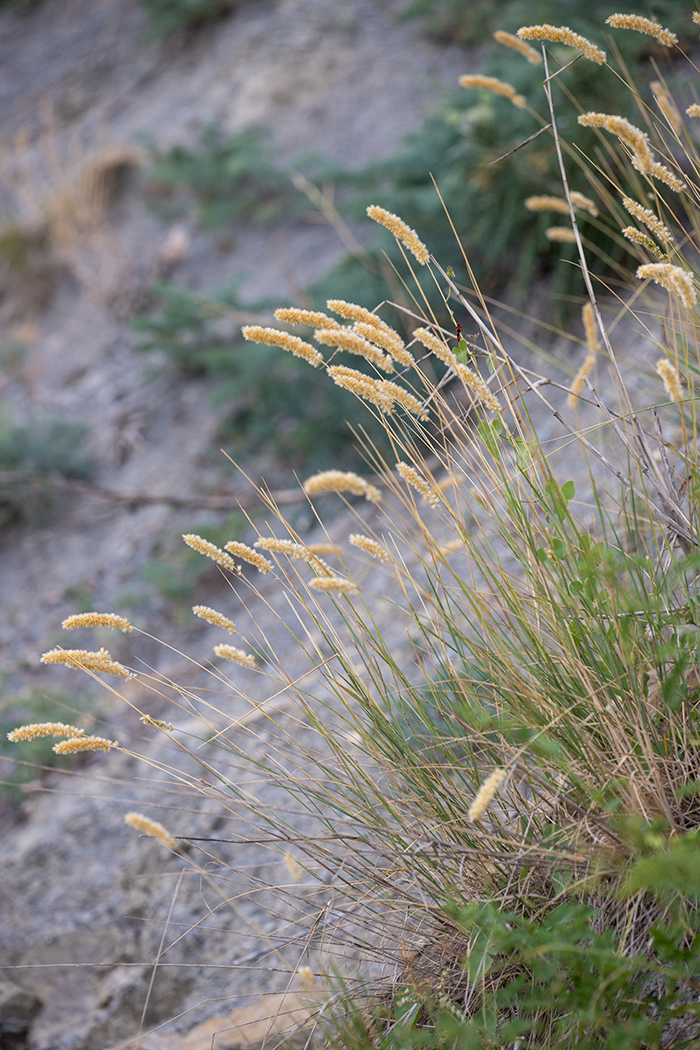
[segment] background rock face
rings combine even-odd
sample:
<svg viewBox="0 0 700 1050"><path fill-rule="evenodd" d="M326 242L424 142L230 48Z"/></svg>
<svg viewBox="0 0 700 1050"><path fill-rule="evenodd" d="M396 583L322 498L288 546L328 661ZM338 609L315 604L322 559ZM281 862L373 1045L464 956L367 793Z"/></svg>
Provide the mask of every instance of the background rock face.
<svg viewBox="0 0 700 1050"><path fill-rule="evenodd" d="M55 644L69 645L59 628L62 618L81 608L120 610L127 594L137 594L143 628L173 644L173 652L141 637L138 658L179 682L195 681L178 649L207 660L213 632L177 618L168 599L143 584L142 573L161 546L202 520L217 522L227 515L204 509L213 496L233 510L250 489L234 472L212 464L218 414L210 402L211 384L165 372L151 379L152 362L133 351L137 338L128 323L154 280L166 276L207 292L242 272L244 293L295 303L300 289L324 273L344 250L333 228L299 215L266 228L241 222L232 244L222 246L191 222L172 228L146 208L138 171L145 138L160 147L193 144L207 123L232 133L257 125L271 128L275 154L284 164L313 149L353 169L391 152L470 62L463 52L427 43L412 24L395 21L396 4L362 0L259 0L187 38L146 43L143 10L126 0L45 0L24 12L0 13L0 122L2 202L8 221L32 232L19 270L0 262L0 320L3 324L0 396L16 422L50 417L87 428L86 450L96 467L92 487L41 492L37 524L9 524L0 547L0 651L4 680L3 716L24 715L26 697L57 690L70 712L79 698L83 724L166 765L182 761L179 752L73 671L40 667L39 655ZM0 1046L38 1050L99 1050L174 1019L165 1033L142 1038L140 1046L180 1047L182 1033L200 1025L188 1046L211 1045L212 1032L238 1025L229 1012L287 987L287 968L302 961L304 942L279 900L263 887L287 880L279 859L263 846L220 845L216 855L245 873L230 893L243 895L235 908L224 908L205 878L151 840L139 838L121 820L127 809L142 808L180 834L242 838L251 830L211 779L203 778L199 797L178 789L133 757L122 755L77 762L63 774L37 772L18 806L14 795L2 801L3 843L0 859L0 957L8 983L0 985ZM190 599L230 608L230 597L213 571ZM294 890L310 915L328 892L322 872ZM170 718L169 703L132 685L126 693L153 716ZM249 720L251 739L261 754L275 745L262 716ZM276 649L299 661L278 621L271 615L265 627ZM262 783L249 789L270 807L284 803ZM117 660L131 648L113 636L101 639ZM248 704L231 692L232 717L249 717ZM113 500L96 490L146 495L148 500ZM120 186L107 190L102 172L117 172ZM295 527L311 531L312 519L300 510ZM292 480L270 464L275 483ZM9 759L0 759L2 776L14 773ZM283 695L274 702L283 720L287 703ZM242 673L243 690L256 688Z"/></svg>

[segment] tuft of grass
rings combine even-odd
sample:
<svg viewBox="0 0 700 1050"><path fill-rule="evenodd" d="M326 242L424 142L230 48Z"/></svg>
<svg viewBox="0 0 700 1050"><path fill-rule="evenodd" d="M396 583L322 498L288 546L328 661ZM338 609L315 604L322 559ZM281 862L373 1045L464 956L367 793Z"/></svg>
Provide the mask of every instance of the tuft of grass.
<svg viewBox="0 0 700 1050"><path fill-rule="evenodd" d="M466 291L433 249L431 227L387 221L410 251L400 272L412 306L402 310L407 330L431 328L403 345L381 315L332 297L326 308L347 320L363 317L363 336L404 361L388 379L383 358L367 351L362 371L324 359L328 378L352 390L386 436L383 448L359 434L366 463L362 478L334 479L334 492L374 492L371 504L347 504L354 536L322 555L308 546L269 491L259 487L264 575L238 572L217 545L199 543L200 554L230 582L232 598L220 615L235 622L242 653L267 651L265 666L200 667L207 697L175 687L172 734L182 709L201 722L201 738L190 748L180 735L172 783L218 800L238 847L244 827L283 861L292 848L322 885L320 906L289 888L300 862L249 881L218 837L177 855L228 904L272 892L271 913L278 917L296 899L295 921L305 921L302 953L285 917L270 948L294 979L307 955L330 986L317 1013L317 1032L337 1048L536 1048L693 1046L700 1032L700 803L700 533L698 277L695 244L700 233L698 160L691 114L672 126L643 109L633 135L622 122L593 129L595 147L579 156L579 125L559 121L559 102L577 68L556 44L542 46L544 103L576 251L577 298L587 307L568 334L595 361L577 376L561 377L547 358L521 354L474 279ZM593 186L603 169L606 189L595 200L611 230L628 221L623 199L636 179L645 229L661 229L665 264L652 270L643 244L627 241L617 298L605 303L598 274L608 263L581 236L568 173L581 162ZM647 145L688 186L672 191L642 154ZM171 696L173 682L150 671L139 676L144 690ZM269 648L270 622L285 627L285 642ZM466 339L453 313L457 308L477 334ZM632 352L622 354L620 319L627 327ZM327 349L330 330L322 328L315 341Z"/></svg>

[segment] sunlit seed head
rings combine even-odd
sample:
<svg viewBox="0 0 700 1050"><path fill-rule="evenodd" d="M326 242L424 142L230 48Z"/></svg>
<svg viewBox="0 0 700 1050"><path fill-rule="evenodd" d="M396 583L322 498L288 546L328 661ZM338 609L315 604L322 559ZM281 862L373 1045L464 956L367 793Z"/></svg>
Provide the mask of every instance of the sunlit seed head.
<svg viewBox="0 0 700 1050"><path fill-rule="evenodd" d="M675 192L679 193L687 188L687 184L674 173L670 171L667 167L659 162L653 162L647 174L662 182ZM632 160L633 166L638 167L635 159Z"/></svg>
<svg viewBox="0 0 700 1050"><path fill-rule="evenodd" d="M186 544L196 551L213 560L225 568L232 572L239 572L236 564L231 557L213 543L205 540L197 534L184 534L182 538Z"/></svg>
<svg viewBox="0 0 700 1050"><path fill-rule="evenodd" d="M586 378L590 373L594 366L596 359L596 352L589 352L577 373L572 383L568 399L568 402L571 407L575 407L578 402L579 396L583 389Z"/></svg>
<svg viewBox="0 0 700 1050"><path fill-rule="evenodd" d="M87 671L96 671L127 679L131 679L135 676L125 667L112 659L108 651L102 648L98 651L92 651L56 648L43 654L41 658L41 663L52 664L61 664L76 669L81 669Z"/></svg>
<svg viewBox="0 0 700 1050"><path fill-rule="evenodd" d="M700 117L700 104L695 103L687 107L685 111L688 116L693 117Z"/></svg>
<svg viewBox="0 0 700 1050"><path fill-rule="evenodd" d="M251 669L255 669L256 665L255 658L252 654L249 654L242 650L227 644L219 644L214 647L214 653L221 658L233 662Z"/></svg>
<svg viewBox="0 0 700 1050"><path fill-rule="evenodd" d="M268 573L273 567L272 563L257 552L242 542L236 541L229 541L226 545L224 549L232 555L241 559L254 566L262 573Z"/></svg>
<svg viewBox="0 0 700 1050"><path fill-rule="evenodd" d="M304 873L302 868L297 859L290 852L284 852L284 863L290 876L295 882L299 882L303 877Z"/></svg>
<svg viewBox="0 0 700 1050"><path fill-rule="evenodd" d="M117 743L98 736L77 736L61 741L53 746L52 750L58 755L62 755L86 752L91 751L108 751L119 746Z"/></svg>
<svg viewBox="0 0 700 1050"><path fill-rule="evenodd" d="M382 562L388 563L393 562L393 558L389 551L380 543L362 534L351 534L349 538L350 544L362 550L367 553L372 557Z"/></svg>
<svg viewBox="0 0 700 1050"><path fill-rule="evenodd" d="M683 397L682 390L680 373L673 363L666 358L660 358L656 363L655 367L664 384L665 389L670 399L676 402L681 402Z"/></svg>
<svg viewBox="0 0 700 1050"><path fill-rule="evenodd" d="M320 329L315 331L314 338L323 345L334 346L340 349L356 355L361 356L386 372L394 372L394 367L391 358L357 332L347 328L338 327L331 329Z"/></svg>
<svg viewBox="0 0 700 1050"><path fill-rule="evenodd" d="M23 742L46 737L84 737L85 730L81 728L58 722L46 722L42 723L25 724L7 733L7 739L12 742Z"/></svg>
<svg viewBox="0 0 700 1050"><path fill-rule="evenodd" d="M274 313L276 319L289 324L296 325L305 325L315 328L328 328L339 327L338 322L334 319L322 312L303 309L291 308L277 308Z"/></svg>
<svg viewBox="0 0 700 1050"><path fill-rule="evenodd" d="M496 793L507 777L507 771L501 768L495 770L484 782L478 792L468 812L468 819L472 822L478 821L484 814L494 797Z"/></svg>
<svg viewBox="0 0 700 1050"><path fill-rule="evenodd" d="M169 731L174 731L174 725L164 720L156 719L148 715L142 715L139 720L145 724Z"/></svg>
<svg viewBox="0 0 700 1050"><path fill-rule="evenodd" d="M359 590L355 584L349 579L334 576L332 577L321 577L311 580L309 584L313 589L326 593L337 593L350 596L359 594Z"/></svg>
<svg viewBox="0 0 700 1050"><path fill-rule="evenodd" d="M673 235L666 225L662 223L654 213L629 197L623 197L622 202L625 209L635 218L646 226L658 239L673 242Z"/></svg>
<svg viewBox="0 0 700 1050"><path fill-rule="evenodd" d="M639 245L649 252L658 256L663 257L665 254L659 246L647 235L642 233L633 227L629 226L622 229L622 233L624 237L634 243Z"/></svg>
<svg viewBox="0 0 700 1050"><path fill-rule="evenodd" d="M675 34L661 26L657 23L645 17L632 14L613 14L606 19L606 23L615 28L622 28L631 29L653 37L666 47L670 47L678 43L678 38Z"/></svg>
<svg viewBox="0 0 700 1050"><path fill-rule="evenodd" d="M542 63L542 58L539 52L514 35L504 31L499 30L493 33L494 38L497 42L518 52L532 64L537 65Z"/></svg>
<svg viewBox="0 0 700 1050"><path fill-rule="evenodd" d="M598 325L594 310L591 302L586 302L582 308L582 318L586 339L587 346L590 352L595 353L600 352L600 345L598 337Z"/></svg>
<svg viewBox="0 0 700 1050"><path fill-rule="evenodd" d="M439 496L426 482L416 469L402 461L396 463L396 469L405 482L422 496L424 502L435 508L440 505L440 500Z"/></svg>
<svg viewBox="0 0 700 1050"><path fill-rule="evenodd" d="M489 411L499 412L502 407L497 399L480 375L461 363L455 364L455 371L463 383Z"/></svg>
<svg viewBox="0 0 700 1050"><path fill-rule="evenodd" d="M681 132L683 126L679 112L672 97L665 86L661 81L652 81L650 85L652 91L656 102L661 112L672 129L678 134Z"/></svg>
<svg viewBox="0 0 700 1050"><path fill-rule="evenodd" d="M401 405L404 409L422 421L429 421L429 415L424 406L418 399L403 388L392 382L387 380L379 380L381 394L386 398L390 405L397 404Z"/></svg>
<svg viewBox="0 0 700 1050"><path fill-rule="evenodd" d="M241 333L246 340L278 347L290 351L293 355L305 360L315 368L323 363L322 355L312 345L289 333L280 330L254 325L242 327Z"/></svg>
<svg viewBox="0 0 700 1050"><path fill-rule="evenodd" d="M415 363L414 358L405 348L405 344L399 335L393 329L388 330L360 321L355 321L354 330L361 336L367 340L374 343L386 351L392 357L405 367L412 367Z"/></svg>
<svg viewBox="0 0 700 1050"><path fill-rule="evenodd" d="M427 249L414 230L409 227L404 221L394 214L376 205L372 205L367 208L368 216L375 221L389 230L399 242L405 246L422 265L426 265L430 257Z"/></svg>
<svg viewBox="0 0 700 1050"><path fill-rule="evenodd" d="M648 136L625 118L617 114L609 114L593 112L588 112L578 117L578 124L587 127L597 127L617 136L632 152L636 160L638 169L644 174L648 173L653 163L653 155L649 143Z"/></svg>
<svg viewBox="0 0 700 1050"><path fill-rule="evenodd" d="M166 829L159 823L137 812L130 812L125 815L124 819L126 823L136 830L148 836L157 839L165 848L173 849L177 844L176 838L166 831Z"/></svg>
<svg viewBox="0 0 700 1050"><path fill-rule="evenodd" d="M450 367L455 368L457 361L456 356L443 340L437 337L427 329L419 328L413 331L413 337Z"/></svg>
<svg viewBox="0 0 700 1050"><path fill-rule="evenodd" d="M562 43L577 49L589 60L601 65L606 62L606 54L586 38L574 32L569 28L565 26L556 27L546 23L539 25L521 27L517 32L517 37L524 40L535 40Z"/></svg>
<svg viewBox="0 0 700 1050"><path fill-rule="evenodd" d="M487 90L497 95L502 96L508 99L518 108L525 108L527 103L523 95L518 94L513 86L494 77L486 76L478 74L472 75L464 75L459 77L459 82L461 86L468 89L475 88Z"/></svg>
<svg viewBox="0 0 700 1050"><path fill-rule="evenodd" d="M692 309L697 303L697 292L690 272L669 263L648 263L639 267L636 272L636 276L643 280L650 279L664 287L673 294L677 295L685 308Z"/></svg>
<svg viewBox="0 0 700 1050"><path fill-rule="evenodd" d="M192 612L197 616L216 626L220 627L232 634L237 634L239 633L230 619L219 612L209 607L200 605L192 606Z"/></svg>
<svg viewBox="0 0 700 1050"><path fill-rule="evenodd" d="M125 633L129 633L133 631L133 626L126 618L110 613L105 613L87 612L89 613L75 614L70 616L62 622L63 629L68 630L76 629L82 627L106 627L120 630Z"/></svg>
<svg viewBox="0 0 700 1050"><path fill-rule="evenodd" d="M342 493L347 492L370 499L369 490L378 491L375 486L371 486L367 481L355 473L337 470L327 470L316 474L306 479L303 484L304 491L309 495L315 495L330 492ZM370 500L374 503L378 500Z"/></svg>

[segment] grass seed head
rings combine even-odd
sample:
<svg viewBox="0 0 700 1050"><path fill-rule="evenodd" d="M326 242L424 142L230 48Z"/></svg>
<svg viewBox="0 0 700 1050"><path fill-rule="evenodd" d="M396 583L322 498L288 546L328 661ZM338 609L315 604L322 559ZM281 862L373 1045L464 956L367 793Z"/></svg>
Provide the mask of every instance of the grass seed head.
<svg viewBox="0 0 700 1050"><path fill-rule="evenodd" d="M494 77L486 76L478 74L472 75L463 75L459 77L459 82L462 87L467 88L477 88L487 90L497 95L502 96L508 99L517 107L522 109L526 107L526 100L523 95L518 94L513 86Z"/></svg>
<svg viewBox="0 0 700 1050"><path fill-rule="evenodd" d="M664 384L665 389L670 399L676 402L681 402L683 397L682 390L680 373L673 363L666 358L660 358L656 363L655 367Z"/></svg>
<svg viewBox="0 0 700 1050"><path fill-rule="evenodd" d="M45 737L67 737L71 738L84 736L84 729L59 722L47 722L43 723L25 724L7 733L7 739L12 742L23 742Z"/></svg>
<svg viewBox="0 0 700 1050"><path fill-rule="evenodd" d="M133 631L133 626L126 618L110 613L105 613L87 612L89 613L75 614L70 616L62 622L62 628L66 630L76 629L82 627L91 627L95 626L111 628L120 630L125 633L129 633Z"/></svg>
<svg viewBox="0 0 700 1050"><path fill-rule="evenodd" d="M686 309L692 309L697 303L697 294L692 277L689 271L666 262L667 263L648 263L639 267L636 272L636 276L643 280L650 279L659 284L678 296Z"/></svg>
<svg viewBox="0 0 700 1050"><path fill-rule="evenodd" d="M314 334L316 341L324 345L333 346L364 358L386 372L394 372L393 361L384 353L360 334L352 329L338 327L330 329L317 329Z"/></svg>
<svg viewBox="0 0 700 1050"><path fill-rule="evenodd" d="M379 502L380 493L377 487L370 484L356 473L337 470L326 470L318 473L306 479L303 484L304 491L308 495L316 495L327 492L349 492L354 495L363 496L371 502Z"/></svg>
<svg viewBox="0 0 700 1050"><path fill-rule="evenodd" d="M642 233L632 226L629 226L622 229L622 233L624 237L634 243L639 245L652 254L663 257L665 254L659 246L648 236Z"/></svg>
<svg viewBox="0 0 700 1050"><path fill-rule="evenodd" d="M53 746L52 750L57 754L61 755L85 752L90 751L108 751L119 746L117 743L98 736L77 736L61 741Z"/></svg>
<svg viewBox="0 0 700 1050"><path fill-rule="evenodd" d="M538 25L522 27L517 32L517 37L523 40L530 40L547 41L566 44L580 50L587 59L601 65L606 62L606 54L586 38L574 32L570 28L563 26L557 27L546 23Z"/></svg>
<svg viewBox="0 0 700 1050"><path fill-rule="evenodd" d="M663 45L669 47L678 43L678 38L675 34L661 26L657 23L643 16L631 14L613 14L606 19L606 23L614 28L624 28L633 30L653 37Z"/></svg>
<svg viewBox="0 0 700 1050"><path fill-rule="evenodd" d="M380 543L362 534L351 534L349 538L350 544L362 550L377 560L387 563L393 562L393 558L389 551Z"/></svg>
<svg viewBox="0 0 700 1050"><path fill-rule="evenodd" d="M416 364L411 354L405 349L405 344L399 335L392 329L378 328L377 326L360 321L356 321L353 328L360 336L384 349L392 357L405 367L412 367Z"/></svg>
<svg viewBox="0 0 700 1050"><path fill-rule="evenodd" d="M457 374L463 383L489 411L498 412L502 409L498 400L491 391L488 385L479 374L463 364L458 363L454 366Z"/></svg>
<svg viewBox="0 0 700 1050"><path fill-rule="evenodd" d="M347 595L355 595L359 594L359 589L352 581L341 577L331 576L333 577L321 577L311 580L309 585L314 589L326 593L337 593Z"/></svg>
<svg viewBox="0 0 700 1050"><path fill-rule="evenodd" d="M238 568L232 558L214 544L205 540L197 534L183 534L183 539L185 543L193 549L216 562L230 571L238 573Z"/></svg>
<svg viewBox="0 0 700 1050"><path fill-rule="evenodd" d="M646 133L642 131L621 115L600 113L592 111L578 116L578 124L587 127L597 127L617 136L632 152L637 163L635 165L641 173L648 174L653 163L653 156Z"/></svg>
<svg viewBox="0 0 700 1050"><path fill-rule="evenodd" d="M220 627L232 634L237 634L239 633L230 619L219 612L209 607L201 605L196 605L192 607L192 612L197 616L216 626Z"/></svg>
<svg viewBox="0 0 700 1050"><path fill-rule="evenodd" d="M571 391L568 398L568 402L571 407L575 407L578 400L578 396L583 389L586 377L589 375L596 361L596 353L592 351L587 354L584 361L578 371L571 385Z"/></svg>
<svg viewBox="0 0 700 1050"><path fill-rule="evenodd" d="M257 552L242 542L236 541L230 541L225 544L224 549L232 555L254 566L262 573L268 573L273 567L272 563Z"/></svg>
<svg viewBox="0 0 700 1050"><path fill-rule="evenodd" d="M468 818L472 823L480 820L494 797L496 793L507 777L507 770L499 768L492 772L490 776L485 780L478 792L468 812Z"/></svg>
<svg viewBox="0 0 700 1050"><path fill-rule="evenodd" d="M405 482L422 496L424 502L435 508L440 505L440 499L436 492L431 488L421 476L416 469L402 461L396 463L396 469Z"/></svg>
<svg viewBox="0 0 700 1050"><path fill-rule="evenodd" d="M290 351L293 355L305 360L315 368L323 363L322 355L312 345L289 333L276 329L254 325L242 326L241 333L245 339L251 341L281 348Z"/></svg>
<svg viewBox="0 0 700 1050"><path fill-rule="evenodd" d="M409 227L404 221L394 214L376 205L372 205L367 208L367 215L375 221L389 230L399 242L407 248L422 265L426 265L429 260L429 252L414 230Z"/></svg>
<svg viewBox="0 0 700 1050"><path fill-rule="evenodd" d="M559 243L576 243L576 238L575 231L571 228L559 226L550 227L545 230L545 235L549 241Z"/></svg>
<svg viewBox="0 0 700 1050"><path fill-rule="evenodd" d="M65 649L57 648L42 654L41 663L52 664L62 664L77 669L106 673L130 680L134 675L125 667L112 659L108 651L103 648L96 652L76 649Z"/></svg>
<svg viewBox="0 0 700 1050"><path fill-rule="evenodd" d="M137 812L129 812L124 816L124 821L133 828L141 833L156 839L168 849L174 849L177 844L176 838L167 832L165 828L159 823Z"/></svg>
<svg viewBox="0 0 700 1050"><path fill-rule="evenodd" d="M225 643L214 646L214 653L221 658L252 669L256 669L255 657L238 648Z"/></svg>
<svg viewBox="0 0 700 1050"><path fill-rule="evenodd" d="M500 30L493 33L494 38L497 42L518 52L529 61L532 65L538 65L542 63L542 58L539 52L513 34Z"/></svg>
<svg viewBox="0 0 700 1050"><path fill-rule="evenodd" d="M443 340L437 337L425 328L419 328L413 331L413 337L429 350L433 352L436 356L451 368L455 368L457 363L456 356Z"/></svg>
<svg viewBox="0 0 700 1050"><path fill-rule="evenodd" d="M670 230L658 218L650 209L646 209L642 205L630 198L625 196L622 200L623 207L635 218L642 223L658 238L669 242L673 242L673 236Z"/></svg>
<svg viewBox="0 0 700 1050"><path fill-rule="evenodd" d="M275 310L274 315L277 320L294 325L305 325L315 328L330 328L339 327L339 323L334 319L322 312L303 309L291 308L279 308Z"/></svg>

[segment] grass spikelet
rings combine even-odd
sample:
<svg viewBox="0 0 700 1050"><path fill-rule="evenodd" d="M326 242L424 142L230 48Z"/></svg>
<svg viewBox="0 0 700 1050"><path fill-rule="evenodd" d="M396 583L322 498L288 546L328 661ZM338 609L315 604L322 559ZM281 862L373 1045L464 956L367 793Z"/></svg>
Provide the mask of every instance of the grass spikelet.
<svg viewBox="0 0 700 1050"><path fill-rule="evenodd" d="M214 625L222 628L232 634L239 634L234 624L229 618L210 607L201 605L196 605L191 608L194 615L201 618Z"/></svg>
<svg viewBox="0 0 700 1050"><path fill-rule="evenodd" d="M654 161L651 166L648 173L654 178L662 182L675 192L680 193L682 190L687 189L687 184L661 163ZM633 164L636 168L636 163L633 159Z"/></svg>
<svg viewBox="0 0 700 1050"><path fill-rule="evenodd" d="M642 280L651 279L679 297L685 308L690 309L697 304L697 293L690 273L683 268L667 263L648 263L639 267L636 272L636 276Z"/></svg>
<svg viewBox="0 0 700 1050"><path fill-rule="evenodd" d="M350 329L340 327L315 330L314 338L323 345L334 346L353 354L361 356L386 372L394 372L393 362L389 357L360 334Z"/></svg>
<svg viewBox="0 0 700 1050"><path fill-rule="evenodd" d="M331 577L322 577L311 580L309 584L313 589L326 593L337 593L347 595L355 595L359 594L359 590L355 584L350 580L340 577L335 576Z"/></svg>
<svg viewBox="0 0 700 1050"><path fill-rule="evenodd" d="M404 342L396 332L388 327L382 328L360 321L355 321L354 330L362 337L386 350L388 354L405 367L412 367L416 364L413 356L406 350Z"/></svg>
<svg viewBox="0 0 700 1050"><path fill-rule="evenodd" d="M330 328L339 327L339 323L334 319L322 312L296 308L279 308L274 311L274 315L277 320L293 325L305 325L315 328Z"/></svg>
<svg viewBox="0 0 700 1050"><path fill-rule="evenodd" d="M549 241L559 243L576 243L576 238L574 230L568 227L556 226L545 229L545 235Z"/></svg>
<svg viewBox="0 0 700 1050"><path fill-rule="evenodd" d="M233 662L251 669L256 669L255 657L236 647L224 643L214 646L214 653L221 658Z"/></svg>
<svg viewBox="0 0 700 1050"><path fill-rule="evenodd" d="M381 381L375 380L356 370L345 366L337 366L330 366L327 370L328 374L335 384L351 392L375 405L380 411L389 414L393 411L393 402L381 385Z"/></svg>
<svg viewBox="0 0 700 1050"><path fill-rule="evenodd" d="M680 373L673 363L666 358L661 357L655 364L655 368L662 380L666 391L670 399L676 402L681 402L683 397L682 390Z"/></svg>
<svg viewBox="0 0 700 1050"><path fill-rule="evenodd" d="M425 328L419 328L413 331L413 336L424 346L431 351L441 360L450 367L455 368L457 363L456 356L443 340L439 338Z"/></svg>
<svg viewBox="0 0 700 1050"><path fill-rule="evenodd" d="M357 496L363 496L369 501L375 503L379 502L381 495L378 488L372 485L354 472L346 472L338 470L327 470L312 476L304 481L303 488L307 495L316 495L327 492L348 492ZM315 553L324 553L319 550Z"/></svg>
<svg viewBox="0 0 700 1050"><path fill-rule="evenodd" d="M296 882L300 882L304 875L303 869L295 857L287 851L284 852L284 863L291 878Z"/></svg>
<svg viewBox="0 0 700 1050"><path fill-rule="evenodd" d="M362 550L377 560L387 563L393 562L393 558L389 551L380 543L362 534L352 534L349 538L350 544Z"/></svg>
<svg viewBox="0 0 700 1050"><path fill-rule="evenodd" d="M421 476L416 469L400 460L396 465L397 471L407 484L421 495L424 502L436 509L440 504L439 496L431 488Z"/></svg>
<svg viewBox="0 0 700 1050"><path fill-rule="evenodd" d="M542 63L542 58L538 51L513 34L500 30L493 33L494 38L497 42L518 52L529 61L532 65L538 65Z"/></svg>
<svg viewBox="0 0 700 1050"><path fill-rule="evenodd" d="M666 119L671 128L679 135L683 127L680 114L669 92L661 81L652 81L650 85L656 102L661 112Z"/></svg>
<svg viewBox="0 0 700 1050"><path fill-rule="evenodd" d="M267 573L273 568L273 564L256 551L239 541L230 541L226 544L224 549L232 555L254 566L262 573Z"/></svg>
<svg viewBox="0 0 700 1050"><path fill-rule="evenodd" d="M596 352L589 352L573 380L568 398L568 402L570 406L575 407L578 401L578 397L583 389L586 377L589 375L595 363L596 357Z"/></svg>
<svg viewBox="0 0 700 1050"><path fill-rule="evenodd" d="M171 723L164 720L156 719L148 715L142 715L139 720L145 724L169 731L174 731L175 726Z"/></svg>
<svg viewBox="0 0 700 1050"><path fill-rule="evenodd" d="M507 776L507 770L502 768L498 768L491 773L481 786L468 812L468 819L472 822L476 822L482 817L498 790L505 780Z"/></svg>
<svg viewBox="0 0 700 1050"><path fill-rule="evenodd" d="M135 676L122 665L112 659L108 651L103 648L96 652L76 649L65 650L60 648L56 648L45 653L41 657L41 662L48 664L62 664L77 669L102 672L126 679L130 679Z"/></svg>
<svg viewBox="0 0 700 1050"><path fill-rule="evenodd" d="M351 320L355 322L359 321L390 333L394 330L378 316L364 307L344 300L336 299L327 300L327 308L347 320Z"/></svg>
<svg viewBox="0 0 700 1050"><path fill-rule="evenodd" d="M193 549L215 561L223 567L232 572L239 572L238 568L232 558L214 544L205 540L197 534L183 534L183 539L185 543Z"/></svg>
<svg viewBox="0 0 700 1050"><path fill-rule="evenodd" d="M649 252L658 256L663 257L665 254L659 246L648 236L640 232L634 227L629 226L622 229L622 233L624 237L634 243L639 245Z"/></svg>
<svg viewBox="0 0 700 1050"><path fill-rule="evenodd" d="M632 152L637 162L636 166L641 173L648 174L653 163L653 156L647 135L621 115L589 112L578 117L578 123L583 126L601 128L618 137Z"/></svg>
<svg viewBox="0 0 700 1050"><path fill-rule="evenodd" d="M678 37L674 33L655 22L643 16L631 14L613 14L606 19L606 23L614 28L624 28L633 30L653 37L663 45L669 47L678 43Z"/></svg>
<svg viewBox="0 0 700 1050"><path fill-rule="evenodd" d="M590 352L597 353L601 350L598 336L598 328L594 310L591 302L586 302L582 308L582 318L587 346Z"/></svg>
<svg viewBox="0 0 700 1050"><path fill-rule="evenodd" d="M293 355L303 359L316 368L323 363L322 355L312 345L289 333L276 329L254 325L241 327L241 333L246 340L278 347L290 351Z"/></svg>
<svg viewBox="0 0 700 1050"><path fill-rule="evenodd" d="M61 741L53 746L52 750L57 754L61 755L79 753L90 751L109 751L114 748L119 746L117 743L98 736L78 736Z"/></svg>
<svg viewBox="0 0 700 1050"><path fill-rule="evenodd" d="M129 812L124 817L124 821L134 829L148 836L156 839L167 848L174 849L177 844L176 838L166 831L166 829L159 823L137 812Z"/></svg>
<svg viewBox="0 0 700 1050"><path fill-rule="evenodd" d="M387 380L380 380L379 383L382 391L392 405L396 403L400 404L402 407L422 421L428 421L429 415L422 404L418 399L403 388L392 382Z"/></svg>
<svg viewBox="0 0 700 1050"><path fill-rule="evenodd" d="M692 21L696 24L700 24L700 12L695 11L697 12L692 12Z"/></svg>
<svg viewBox="0 0 700 1050"><path fill-rule="evenodd" d="M687 107L685 111L688 116L693 117L700 117L700 104L695 103Z"/></svg>
<svg viewBox="0 0 700 1050"><path fill-rule="evenodd" d="M309 544L307 550L314 556L339 554L339 549L335 544L328 542L320 542L318 543ZM373 486L368 486L368 488L373 489Z"/></svg>
<svg viewBox="0 0 700 1050"><path fill-rule="evenodd" d="M82 627L106 627L120 630L125 633L129 633L133 631L133 626L126 618L110 613L105 613L87 612L89 613L75 614L70 616L62 622L62 628L66 630L76 629Z"/></svg>
<svg viewBox="0 0 700 1050"><path fill-rule="evenodd" d="M457 363L455 366L455 371L463 383L489 411L499 412L502 407L497 399L480 375L463 364Z"/></svg>
<svg viewBox="0 0 700 1050"><path fill-rule="evenodd" d="M628 197L623 197L622 202L625 209L635 218L643 224L658 238L665 241L672 242L674 238L670 230L658 218L650 209L646 209L636 201Z"/></svg>
<svg viewBox="0 0 700 1050"><path fill-rule="evenodd" d="M463 75L459 77L459 82L462 87L467 88L478 88L487 90L497 95L502 96L508 99L518 108L525 108L526 104L526 100L523 95L518 94L513 86L496 78L479 74Z"/></svg>
<svg viewBox="0 0 700 1050"><path fill-rule="evenodd" d="M7 739L12 742L23 742L45 737L84 737L84 729L59 722L43 722L23 725L7 733Z"/></svg>
<svg viewBox="0 0 700 1050"><path fill-rule="evenodd" d="M399 242L407 248L422 265L426 265L429 260L429 252L414 230L409 227L404 221L394 214L376 205L372 205L367 208L368 216L375 221L389 230Z"/></svg>
<svg viewBox="0 0 700 1050"><path fill-rule="evenodd" d="M302 560L311 564L329 575L333 575L332 570L318 555L305 546L288 539L278 539L274 537L262 537L256 541L255 546L268 551L282 553L294 560Z"/></svg>
<svg viewBox="0 0 700 1050"><path fill-rule="evenodd" d="M525 207L532 211L552 211L563 214L569 215L569 204L565 198L548 195L528 197L525 202ZM572 191L570 195L572 203L575 209L585 210L594 217L598 216L598 210L593 201L578 191Z"/></svg>
<svg viewBox="0 0 700 1050"><path fill-rule="evenodd" d="M530 40L547 41L566 44L579 50L589 60L601 65L606 62L606 54L586 38L574 32L570 28L563 26L558 27L546 24L522 27L517 32L517 37L523 40Z"/></svg>

